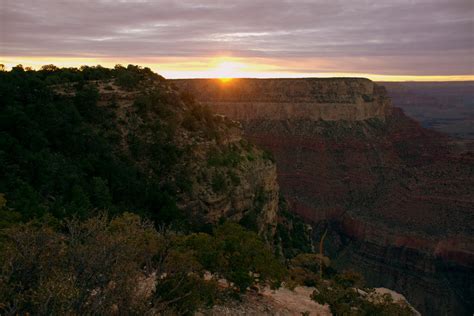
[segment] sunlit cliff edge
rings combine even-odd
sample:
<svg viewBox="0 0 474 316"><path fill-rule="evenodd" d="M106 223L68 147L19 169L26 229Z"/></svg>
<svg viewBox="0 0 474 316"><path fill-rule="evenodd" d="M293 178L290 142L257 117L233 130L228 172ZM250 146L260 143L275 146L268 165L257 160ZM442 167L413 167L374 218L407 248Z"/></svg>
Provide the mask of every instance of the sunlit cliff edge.
<svg viewBox="0 0 474 316"><path fill-rule="evenodd" d="M200 101L209 105L217 112L236 120L267 119L275 120L296 119L336 121L337 120L352 120L357 121L372 118L384 118L390 111L390 103L384 87L377 85L368 79L358 78L329 78L325 79L313 78L305 78L303 79L233 79L229 81L211 79L169 80L181 89L191 92Z"/></svg>

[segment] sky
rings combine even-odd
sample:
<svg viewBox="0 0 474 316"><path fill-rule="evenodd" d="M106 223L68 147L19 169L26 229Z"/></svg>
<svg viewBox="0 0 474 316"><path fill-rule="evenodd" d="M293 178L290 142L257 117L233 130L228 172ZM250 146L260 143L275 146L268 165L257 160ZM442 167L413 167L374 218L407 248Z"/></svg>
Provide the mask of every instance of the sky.
<svg viewBox="0 0 474 316"><path fill-rule="evenodd" d="M0 62L8 68L18 64L35 68L45 64L61 66L136 64L149 67L167 78L216 77L318 77L339 76L368 77L375 80L474 80L474 0L235 0L231 1L155 0L0 0Z"/></svg>

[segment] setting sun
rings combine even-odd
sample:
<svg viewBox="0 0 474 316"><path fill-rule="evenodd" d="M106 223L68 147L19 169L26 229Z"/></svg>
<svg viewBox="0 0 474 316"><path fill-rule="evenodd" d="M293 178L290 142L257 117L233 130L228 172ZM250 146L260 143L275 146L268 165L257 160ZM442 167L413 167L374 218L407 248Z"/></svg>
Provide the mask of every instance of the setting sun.
<svg viewBox="0 0 474 316"><path fill-rule="evenodd" d="M213 74L215 78L220 78L222 82L227 82L236 77L241 77L243 74L245 69L249 66L243 63L219 58L215 66L208 71Z"/></svg>
<svg viewBox="0 0 474 316"><path fill-rule="evenodd" d="M233 80L233 78L219 78L219 80L223 83L227 83Z"/></svg>

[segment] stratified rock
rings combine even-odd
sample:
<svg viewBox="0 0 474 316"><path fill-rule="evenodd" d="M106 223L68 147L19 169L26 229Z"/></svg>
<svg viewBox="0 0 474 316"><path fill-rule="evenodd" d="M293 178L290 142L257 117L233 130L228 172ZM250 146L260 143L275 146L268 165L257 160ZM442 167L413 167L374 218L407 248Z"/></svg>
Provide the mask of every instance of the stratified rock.
<svg viewBox="0 0 474 316"><path fill-rule="evenodd" d="M390 112L390 106L384 88L367 79L310 79L234 79L228 83L212 79L184 80L171 80L178 88L192 93L200 101L211 106L216 113L221 113L233 119L243 121L260 120L294 120L298 119L311 120L324 120L328 121L345 120L359 121L371 118L384 118Z"/></svg>
<svg viewBox="0 0 474 316"><path fill-rule="evenodd" d="M451 140L445 135L423 128L400 110L392 107L384 89L366 79L239 79L224 83L217 80L173 80L173 84L180 89L195 93L198 100L210 106L218 113L240 121L248 138L273 153L277 164L278 180L284 195L290 203L290 209L313 223L315 236L318 241L321 235L320 224L330 222L329 250L334 262L341 268L353 268L363 273L371 285L391 288L406 295L416 308L424 314L467 314L474 309L474 193L474 157L472 153L452 151Z"/></svg>

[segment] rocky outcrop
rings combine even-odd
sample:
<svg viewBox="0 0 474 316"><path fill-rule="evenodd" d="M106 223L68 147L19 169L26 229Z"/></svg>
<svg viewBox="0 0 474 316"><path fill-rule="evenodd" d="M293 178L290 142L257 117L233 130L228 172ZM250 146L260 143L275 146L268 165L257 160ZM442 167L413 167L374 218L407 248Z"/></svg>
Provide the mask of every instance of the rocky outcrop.
<svg viewBox="0 0 474 316"><path fill-rule="evenodd" d="M277 180L276 165L272 161L265 157L263 151L248 143L242 139L240 129L237 134L227 138L224 144L196 144L193 151L192 160L186 162L187 176L193 180L192 194L182 194L179 206L183 209L191 211L196 215L199 222L216 223L223 219L231 220L243 223L253 229L257 228L260 233L270 238L274 233L276 227L279 196L279 187ZM222 133L222 137L225 139L226 133ZM230 162L226 162L226 159L234 159Z"/></svg>
<svg viewBox="0 0 474 316"><path fill-rule="evenodd" d="M121 150L133 160L137 161L145 173L153 174L158 169L160 173L161 183L156 187L170 192L175 199L178 210L197 225L217 224L221 220L226 219L240 222L270 239L276 230L279 193L275 163L268 158L262 150L242 139L242 130L236 122L220 115L214 114L190 100L183 99L166 83L161 82L135 89L125 90L111 82L98 81L94 83L99 92L99 106L112 108L115 114L114 120L120 131ZM176 161L163 169L156 168L156 161L165 160L171 151L180 159L168 158ZM148 157L148 152L139 148L153 148L157 152L149 151L153 157ZM60 93L65 94L71 93L62 85ZM156 141L157 136L163 137L163 140ZM160 133L167 133L164 138Z"/></svg>
<svg viewBox="0 0 474 316"><path fill-rule="evenodd" d="M247 138L273 153L277 164L278 180L284 195L290 203L290 209L314 224L315 239L320 239L321 227L329 224L332 233L329 239L331 256L340 268L351 267L365 274L371 286L382 286L391 288L406 295L417 309L426 314L467 314L474 309L473 297L474 253L474 197L471 190L474 185L474 161L472 153L452 152L447 136L423 128L398 109L393 109L384 89L366 79L241 79L225 83L209 80L178 80L172 82L177 88L194 92L198 100L207 104L218 113L240 120Z"/></svg>
<svg viewBox="0 0 474 316"><path fill-rule="evenodd" d="M258 315L272 316L276 315L287 316L313 315L316 316L328 316L333 315L328 304L322 305L310 298L317 289L313 287L299 286L291 290L285 287L281 287L273 290L268 287L260 288L258 292L250 291L243 295L239 301L230 301L226 302L222 305L216 305L209 309L201 311L195 314L196 316L213 315L227 315L231 316ZM388 295L397 304L401 306L407 306L415 316L421 315L410 304L403 295L385 288L376 288L370 297L367 293L359 289L357 291L364 294L363 299L373 302L384 295Z"/></svg>
<svg viewBox="0 0 474 316"><path fill-rule="evenodd" d="M287 316L314 315L323 316L328 316L332 315L328 305L322 305L315 302L310 297L314 290L314 288L300 286L292 290L283 287L273 290L267 287L257 292L248 292L238 301L229 301L222 305L214 305L211 309L202 311L196 315L235 316L253 315L272 316L276 315Z"/></svg>

